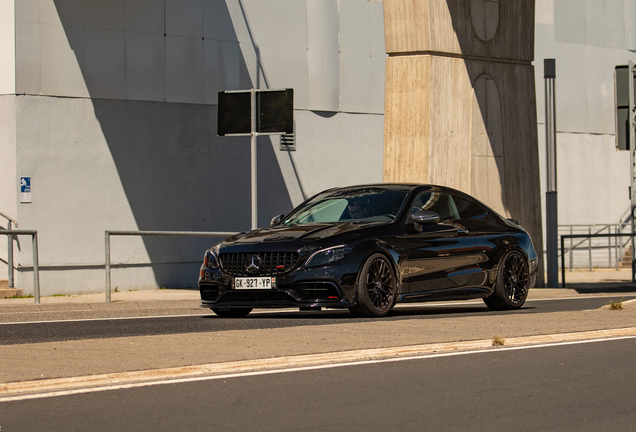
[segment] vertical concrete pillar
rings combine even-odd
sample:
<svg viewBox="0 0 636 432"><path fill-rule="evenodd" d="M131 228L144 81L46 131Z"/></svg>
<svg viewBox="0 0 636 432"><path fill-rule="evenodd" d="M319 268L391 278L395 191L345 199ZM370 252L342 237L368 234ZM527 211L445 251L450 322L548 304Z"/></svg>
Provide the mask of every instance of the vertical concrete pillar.
<svg viewBox="0 0 636 432"><path fill-rule="evenodd" d="M532 65L534 46L534 0L384 0L385 36L388 56L386 71L384 181L403 181L442 184L470 193L505 216L517 219L530 232L540 258L542 254L542 235L534 69Z"/></svg>

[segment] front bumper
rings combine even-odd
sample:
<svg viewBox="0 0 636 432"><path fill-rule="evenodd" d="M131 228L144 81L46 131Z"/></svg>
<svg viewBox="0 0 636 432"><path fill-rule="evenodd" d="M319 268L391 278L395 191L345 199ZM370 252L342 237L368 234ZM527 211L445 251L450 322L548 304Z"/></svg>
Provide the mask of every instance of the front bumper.
<svg viewBox="0 0 636 432"><path fill-rule="evenodd" d="M332 308L347 308L351 306L348 300L344 298L338 298L334 299L315 297L301 297L296 290L290 289L284 290L280 289L262 290L234 290L230 289L220 293L217 287L200 285L201 299L201 307L210 308L315 308L319 307Z"/></svg>
<svg viewBox="0 0 636 432"><path fill-rule="evenodd" d="M276 276L276 289L233 289L232 278L219 270L211 270L205 267L200 268L199 288L201 296L201 307L211 308L347 308L353 305L355 286L357 271L351 271L348 266L333 266L307 269L300 267L284 275Z"/></svg>

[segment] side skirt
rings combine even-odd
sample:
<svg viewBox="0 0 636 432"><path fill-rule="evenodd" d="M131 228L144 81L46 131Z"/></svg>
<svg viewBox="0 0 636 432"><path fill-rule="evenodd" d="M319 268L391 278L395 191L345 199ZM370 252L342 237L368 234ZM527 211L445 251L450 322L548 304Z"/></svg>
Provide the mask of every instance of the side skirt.
<svg viewBox="0 0 636 432"><path fill-rule="evenodd" d="M490 296L492 292L491 288L482 286L482 287L465 288L423 292L399 294L397 301L399 303L435 301L454 300L462 300L478 298L484 298Z"/></svg>

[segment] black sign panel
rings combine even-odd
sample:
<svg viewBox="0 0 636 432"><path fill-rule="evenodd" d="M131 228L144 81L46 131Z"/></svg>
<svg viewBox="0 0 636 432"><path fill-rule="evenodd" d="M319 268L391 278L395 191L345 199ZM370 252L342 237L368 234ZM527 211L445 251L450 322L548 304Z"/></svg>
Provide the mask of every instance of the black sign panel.
<svg viewBox="0 0 636 432"><path fill-rule="evenodd" d="M233 134L247 134L251 133L251 94L248 92L219 92L218 97L218 120L217 135L222 136Z"/></svg>
<svg viewBox="0 0 636 432"><path fill-rule="evenodd" d="M265 91L257 93L258 111L259 116L257 130L260 133L282 132L290 134L293 133L293 89L287 89L283 91Z"/></svg>
<svg viewBox="0 0 636 432"><path fill-rule="evenodd" d="M283 90L256 90L256 106L257 116L256 133L293 133L293 89L285 89ZM221 136L237 134L251 134L251 91L242 91L240 92L218 92L218 123L217 134Z"/></svg>
<svg viewBox="0 0 636 432"><path fill-rule="evenodd" d="M615 67L615 105L616 133L616 147L620 150L629 150L630 138L629 103L629 76L630 74L628 66L624 65ZM632 76L634 84L635 101L636 99L636 77Z"/></svg>

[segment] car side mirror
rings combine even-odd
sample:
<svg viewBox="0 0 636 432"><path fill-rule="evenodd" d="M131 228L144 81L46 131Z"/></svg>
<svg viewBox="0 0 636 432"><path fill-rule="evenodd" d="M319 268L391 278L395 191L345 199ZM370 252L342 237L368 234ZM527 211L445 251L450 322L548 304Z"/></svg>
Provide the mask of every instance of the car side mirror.
<svg viewBox="0 0 636 432"><path fill-rule="evenodd" d="M282 214L280 214L276 216L271 220L270 226L274 226L280 223L284 217L286 215Z"/></svg>
<svg viewBox="0 0 636 432"><path fill-rule="evenodd" d="M413 214L412 217L413 223L420 225L435 224L440 223L440 217L438 213L432 211L424 210L420 210Z"/></svg>

